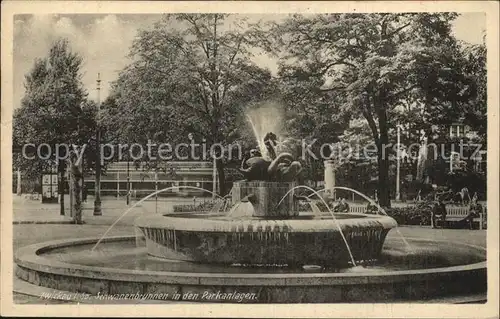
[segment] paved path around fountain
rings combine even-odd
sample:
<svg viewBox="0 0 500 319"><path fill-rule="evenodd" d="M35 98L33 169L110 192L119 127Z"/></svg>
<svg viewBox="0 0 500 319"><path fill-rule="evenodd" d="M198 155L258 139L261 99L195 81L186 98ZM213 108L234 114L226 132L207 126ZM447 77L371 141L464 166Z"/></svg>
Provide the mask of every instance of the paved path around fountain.
<svg viewBox="0 0 500 319"><path fill-rule="evenodd" d="M71 217L67 216L61 216L59 212L59 204L43 204L38 201L19 196L13 195L13 220L14 224L71 224ZM102 199L102 216L93 216L93 197L89 196L88 201L83 203L83 220L85 224L94 225L110 225L135 203L133 201L129 207L123 198L118 199L111 197L106 197ZM168 202L164 199L159 200L157 206L155 200L147 200L131 210L123 219L119 224L131 224L136 217L144 213L168 213L173 211L173 205L180 204L193 204L192 199L188 198L168 198ZM65 210L69 210L69 197L65 196Z"/></svg>

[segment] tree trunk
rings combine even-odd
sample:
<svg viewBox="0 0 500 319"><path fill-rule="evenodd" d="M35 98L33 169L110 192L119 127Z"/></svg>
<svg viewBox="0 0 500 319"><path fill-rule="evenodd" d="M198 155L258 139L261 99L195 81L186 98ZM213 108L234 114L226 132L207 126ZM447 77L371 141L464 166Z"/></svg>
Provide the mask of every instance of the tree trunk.
<svg viewBox="0 0 500 319"><path fill-rule="evenodd" d="M311 160L310 157L307 157L306 161L306 165L308 165L310 170L310 174L309 176L311 183L315 189L317 186L317 177L316 179L317 168L316 161Z"/></svg>
<svg viewBox="0 0 500 319"><path fill-rule="evenodd" d="M389 182L389 162L386 158L382 158L382 152L379 152L377 160L378 160L378 175L379 179L378 184L378 197L380 206L385 207L391 207L390 201Z"/></svg>
<svg viewBox="0 0 500 319"><path fill-rule="evenodd" d="M379 205L383 207L391 207L390 198L389 169L389 164L388 155L389 148L384 149L388 144L388 136L387 117L384 109L379 114L379 126L380 136L377 147L378 149L377 155L378 169L378 193Z"/></svg>
<svg viewBox="0 0 500 319"><path fill-rule="evenodd" d="M19 168L17 168L17 179L16 192L17 196L21 196L22 194L22 189L21 184L22 186L21 177L21 173Z"/></svg>
<svg viewBox="0 0 500 319"><path fill-rule="evenodd" d="M80 182L82 178L82 175L78 166L73 163L72 162L70 171L71 175L71 180L72 182L70 186L71 188L71 193L73 197L72 199L73 207L72 206L73 212L73 222L76 224L82 224L82 218L81 193L81 189Z"/></svg>
<svg viewBox="0 0 500 319"><path fill-rule="evenodd" d="M101 149L100 146L101 133L99 129L97 131L96 146L96 150L97 154L95 166L95 182L94 187L95 185L94 196L94 211L93 215L98 216L102 215L101 206L101 196L100 198L101 192L101 158L102 154L100 152Z"/></svg>
<svg viewBox="0 0 500 319"><path fill-rule="evenodd" d="M216 162L216 167L218 176L219 188L219 195L221 196L225 196L226 194L226 187L224 169L224 164L222 159L217 159Z"/></svg>
<svg viewBox="0 0 500 319"><path fill-rule="evenodd" d="M66 168L65 161L59 160L58 165L59 180L58 191L60 198L60 215L65 215L64 199L65 189L65 170Z"/></svg>

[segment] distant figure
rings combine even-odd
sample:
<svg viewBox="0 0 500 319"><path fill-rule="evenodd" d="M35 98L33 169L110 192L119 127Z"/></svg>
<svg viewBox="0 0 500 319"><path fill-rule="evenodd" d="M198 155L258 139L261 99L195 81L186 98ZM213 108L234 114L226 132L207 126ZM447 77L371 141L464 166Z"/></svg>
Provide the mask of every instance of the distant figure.
<svg viewBox="0 0 500 319"><path fill-rule="evenodd" d="M463 187L458 194L460 197L461 203L464 204L468 204L471 200L469 193L469 191L467 187Z"/></svg>
<svg viewBox="0 0 500 319"><path fill-rule="evenodd" d="M365 213L366 212L368 214L377 214L379 210L377 206L376 205L371 203L372 202L368 202ZM378 205L378 200L376 202Z"/></svg>
<svg viewBox="0 0 500 319"><path fill-rule="evenodd" d="M126 196L127 206L130 201L132 196L132 190L129 190L126 195Z"/></svg>
<svg viewBox="0 0 500 319"><path fill-rule="evenodd" d="M335 206L333 210L334 210L334 212L348 213L349 211L349 206L345 200L344 198L339 198L339 201Z"/></svg>
<svg viewBox="0 0 500 319"><path fill-rule="evenodd" d="M83 202L87 202L87 187L85 183L84 182L82 189L82 200Z"/></svg>
<svg viewBox="0 0 500 319"><path fill-rule="evenodd" d="M473 219L479 217L482 212L482 206L477 202L478 198L477 193L475 193L469 204L469 212L465 220L468 225L470 229L473 229Z"/></svg>
<svg viewBox="0 0 500 319"><path fill-rule="evenodd" d="M435 203L433 208L431 212L431 224L432 228L436 228L437 226L437 221L441 221L442 222L442 226L440 227L444 228L444 224L446 219L446 207L442 197L439 197L437 202Z"/></svg>

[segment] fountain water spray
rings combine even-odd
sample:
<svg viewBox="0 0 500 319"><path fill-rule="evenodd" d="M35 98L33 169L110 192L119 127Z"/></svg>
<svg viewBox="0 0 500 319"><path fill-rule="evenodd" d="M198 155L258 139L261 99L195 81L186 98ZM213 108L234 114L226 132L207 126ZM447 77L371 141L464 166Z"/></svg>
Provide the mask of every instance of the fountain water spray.
<svg viewBox="0 0 500 319"><path fill-rule="evenodd" d="M307 189L311 191L316 194L325 205L330 213L335 224L339 231L348 251L352 263L356 268L356 263L348 243L346 238L340 226L340 225L335 217L333 212L330 209L328 205L320 195L315 190L308 186L302 185L298 185L289 190L281 199L278 203L277 206L279 206L282 202L290 193L296 189L302 188Z"/></svg>
<svg viewBox="0 0 500 319"><path fill-rule="evenodd" d="M281 126L281 122L282 115L278 105L268 102L257 108L253 109L247 111L246 116L251 126L258 145L260 151L263 157L269 159L269 155L266 147L264 142L264 138L267 133L272 132L276 134L276 135L280 135L282 130Z"/></svg>
<svg viewBox="0 0 500 319"><path fill-rule="evenodd" d="M220 198L223 199L223 197L217 194L205 189L197 187L191 186L171 186L173 187L168 187L154 192L137 202L125 211L120 217L115 220L112 224L105 232L97 242L92 248L91 251L94 251L96 248L114 226L127 214L134 208L141 203L146 200L160 193L176 188L183 188L201 190L209 193L214 194Z"/></svg>
<svg viewBox="0 0 500 319"><path fill-rule="evenodd" d="M378 211L382 212L384 215L389 216L383 208L376 202L366 195L354 189L353 189L346 187L335 186L334 189L351 191L352 192L362 197L372 204L378 208ZM411 251L413 251L412 247L401 233L398 228L400 226L396 226L396 232L399 234L403 241ZM319 197L318 193L321 192L326 191L326 188L319 190L314 192L314 193L307 196L309 198L314 195L318 195Z"/></svg>

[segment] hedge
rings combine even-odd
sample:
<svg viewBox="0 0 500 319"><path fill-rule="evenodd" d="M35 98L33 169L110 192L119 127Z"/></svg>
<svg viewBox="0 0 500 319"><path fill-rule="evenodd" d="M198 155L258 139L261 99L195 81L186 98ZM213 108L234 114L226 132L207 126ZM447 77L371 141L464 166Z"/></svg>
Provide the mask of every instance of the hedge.
<svg viewBox="0 0 500 319"><path fill-rule="evenodd" d="M430 225L430 220L432 208L432 202L423 202L425 203L420 203L414 206L401 207L395 208L388 208L384 209L387 214L391 217L395 219L399 225ZM305 202L300 202L298 208L299 206L299 211L311 211L310 204ZM320 211L324 212L328 211L325 204L321 201L315 201L316 204Z"/></svg>
<svg viewBox="0 0 500 319"><path fill-rule="evenodd" d="M424 202L425 203L420 203L415 206L411 206L395 208L386 208L385 211L390 217L394 218L399 225L430 225L430 221L432 208L432 203ZM188 204L174 205L173 208L174 212L204 212L208 211L214 207L215 202L211 201L207 201L199 204ZM299 211L311 211L310 203L304 202L299 202L298 205ZM328 211L325 204L321 201L315 201L316 204L320 211L324 212Z"/></svg>
<svg viewBox="0 0 500 319"><path fill-rule="evenodd" d="M208 211L214 207L215 203L215 202L211 201L207 201L199 204L193 205L195 204L186 204L174 205L173 207L173 211L176 212L204 212Z"/></svg>
<svg viewBox="0 0 500 319"><path fill-rule="evenodd" d="M432 206L427 204L421 204L414 206L403 207L397 208L386 208L385 211L390 217L394 218L399 225L431 225L431 216Z"/></svg>

